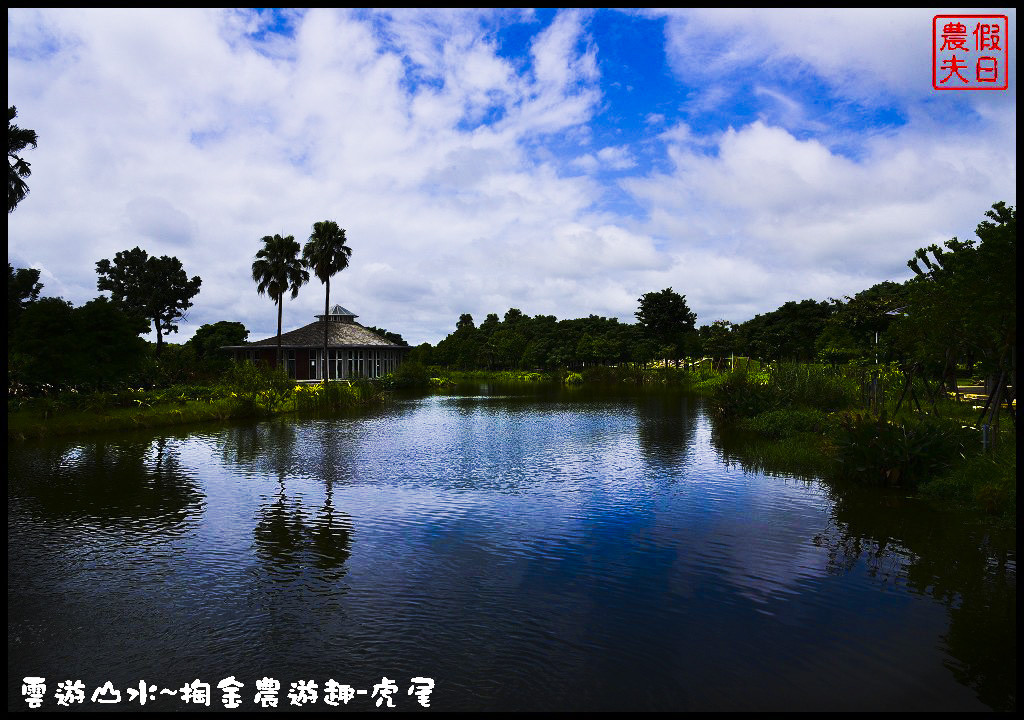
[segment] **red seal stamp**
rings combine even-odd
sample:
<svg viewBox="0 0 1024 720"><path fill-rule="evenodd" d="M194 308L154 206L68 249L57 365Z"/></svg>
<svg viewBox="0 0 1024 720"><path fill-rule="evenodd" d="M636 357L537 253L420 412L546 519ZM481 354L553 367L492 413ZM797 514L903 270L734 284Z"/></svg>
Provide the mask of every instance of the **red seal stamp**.
<svg viewBox="0 0 1024 720"><path fill-rule="evenodd" d="M1008 17L1004 15L936 15L933 19L933 88L937 90L1004 90L1008 88L1009 64L1008 60L1009 30Z"/></svg>

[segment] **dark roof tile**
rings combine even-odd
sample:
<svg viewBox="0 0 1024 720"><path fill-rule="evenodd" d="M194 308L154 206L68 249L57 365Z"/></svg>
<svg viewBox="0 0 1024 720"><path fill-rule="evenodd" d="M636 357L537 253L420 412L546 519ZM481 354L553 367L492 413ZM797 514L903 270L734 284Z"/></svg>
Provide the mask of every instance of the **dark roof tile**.
<svg viewBox="0 0 1024 720"><path fill-rule="evenodd" d="M409 349L405 346L396 345L356 323L328 322L328 345L332 347L341 346L367 346ZM281 334L281 346L300 347L322 347L324 338L322 321L318 321L303 327ZM268 346L277 347L277 335L269 338L247 343L243 346L233 347L257 347Z"/></svg>

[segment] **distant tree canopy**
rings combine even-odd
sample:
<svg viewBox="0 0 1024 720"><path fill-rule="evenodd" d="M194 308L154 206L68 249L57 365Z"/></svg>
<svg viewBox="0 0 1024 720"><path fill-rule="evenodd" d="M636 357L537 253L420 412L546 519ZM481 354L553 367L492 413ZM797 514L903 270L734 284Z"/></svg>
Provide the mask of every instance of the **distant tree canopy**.
<svg viewBox="0 0 1024 720"><path fill-rule="evenodd" d="M9 168L8 179L8 210L10 215L16 207L29 193L29 189L25 179L31 175L30 163L25 160L19 154L30 145L36 149L38 137L34 130L20 128L13 122L17 115L17 110L15 106L9 106L8 149Z"/></svg>
<svg viewBox="0 0 1024 720"><path fill-rule="evenodd" d="M649 341L656 343L669 358L676 360L677 364L680 354L685 351L692 342L691 336L695 329L696 315L689 309L684 296L674 292L671 287L658 292L645 293L639 300L639 308L635 315L644 334Z"/></svg>
<svg viewBox="0 0 1024 720"><path fill-rule="evenodd" d="M221 347L243 344L250 333L241 322L219 321L212 324L205 324L199 327L193 337L185 343L194 349L197 358L217 357L222 355Z"/></svg>
<svg viewBox="0 0 1024 720"><path fill-rule="evenodd" d="M118 381L137 368L147 353L147 343L138 335L147 330L147 323L136 315L128 312L105 297L99 297L77 308L59 298L43 298L29 304L24 310L16 327L9 350L9 372L17 381L41 385L101 387L105 384Z"/></svg>
<svg viewBox="0 0 1024 720"><path fill-rule="evenodd" d="M698 354L712 358L716 367L721 367L725 358L736 351L736 337L735 326L727 320L718 320L709 325L700 327L698 331Z"/></svg>
<svg viewBox="0 0 1024 720"><path fill-rule="evenodd" d="M397 345L408 346L408 342L404 340L401 335L384 329L371 326L364 326L369 330Z"/></svg>
<svg viewBox="0 0 1024 720"><path fill-rule="evenodd" d="M815 343L833 312L832 304L809 299L799 302L789 301L775 311L756 316L737 327L737 345L745 355L767 360L812 361L816 354Z"/></svg>
<svg viewBox="0 0 1024 720"><path fill-rule="evenodd" d="M869 358L877 354L883 362L895 359L895 348L886 333L893 321L907 309L909 293L907 284L884 281L845 299L832 299L833 313L815 342L817 357L824 362L833 363L847 362L859 358ZM874 342L878 333L878 343Z"/></svg>
<svg viewBox="0 0 1024 720"><path fill-rule="evenodd" d="M586 318L559 321L553 316L539 315L531 318L516 308L510 308L500 321L497 314L489 314L477 328L470 314L463 314L458 321L456 330L432 348L427 344L417 346L411 355L419 361L463 369L548 369L648 360L647 353L653 353L652 347L644 338L637 326L620 323L617 319L592 315Z"/></svg>
<svg viewBox="0 0 1024 720"><path fill-rule="evenodd" d="M188 278L180 261L176 257L162 256L149 256L145 250L137 247L130 250L118 252L113 261L103 259L97 262L96 269L98 276L97 289L110 291L112 299L127 310L151 322L157 334L157 355L161 353L164 343L163 334L177 331L178 327L175 321L185 316L192 304L191 300L199 291L201 280L198 276Z"/></svg>

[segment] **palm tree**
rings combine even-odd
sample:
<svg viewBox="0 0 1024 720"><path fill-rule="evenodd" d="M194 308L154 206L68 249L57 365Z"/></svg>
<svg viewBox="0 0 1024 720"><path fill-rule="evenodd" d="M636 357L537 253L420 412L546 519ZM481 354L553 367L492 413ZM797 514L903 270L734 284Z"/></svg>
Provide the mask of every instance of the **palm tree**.
<svg viewBox="0 0 1024 720"><path fill-rule="evenodd" d="M8 132L9 180L8 207L9 215L21 201L28 195L29 189L24 179L31 175L30 164L17 154L30 145L34 148L37 147L37 135L35 131L28 129L22 129L13 123L17 115L16 106L9 106L9 127Z"/></svg>
<svg viewBox="0 0 1024 720"><path fill-rule="evenodd" d="M305 270L299 257L300 244L290 235L285 238L277 234L273 236L262 237L263 246L258 252L252 266L252 277L257 284L257 290L260 295L267 294L278 305L277 352L277 366L281 365L282 358L281 339L283 299L285 293L290 289L292 299L296 298L300 287L309 280L309 273Z"/></svg>
<svg viewBox="0 0 1024 720"><path fill-rule="evenodd" d="M325 285L324 335L323 366L325 370L323 379L326 384L330 378L327 371L328 351L328 327L330 280L332 276L348 267L351 250L346 244L345 230L339 227L335 221L315 222L308 242L303 246L302 263L313 272Z"/></svg>

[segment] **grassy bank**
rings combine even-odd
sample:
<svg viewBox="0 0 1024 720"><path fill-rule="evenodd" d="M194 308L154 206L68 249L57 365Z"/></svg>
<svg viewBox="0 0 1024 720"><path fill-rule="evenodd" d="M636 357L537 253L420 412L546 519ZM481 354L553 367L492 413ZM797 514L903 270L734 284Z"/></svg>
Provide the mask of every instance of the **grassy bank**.
<svg viewBox="0 0 1024 720"><path fill-rule="evenodd" d="M594 365L573 370L563 369L548 371L514 371L480 370L457 371L433 366L426 369L430 377L456 382L531 383L550 382L566 385L599 384L662 385L700 390L713 388L725 376L707 367L693 366L689 368L654 367L637 364L624 364L615 366Z"/></svg>
<svg viewBox="0 0 1024 720"><path fill-rule="evenodd" d="M861 376L847 368L836 369L820 366L778 366L761 371L729 373L712 389L711 402L715 412L732 426L766 442L751 442L753 455L765 454L765 462L791 459L795 468L813 466L815 454L820 457L819 467L830 468L832 475L866 484L907 489L939 502L985 512L1011 524L1016 519L1015 426L1006 416L993 450L983 451L977 408L929 393L926 386L915 387L915 396L929 399L924 403L898 402L906 382L891 368L885 382L891 391L879 398L872 413L865 409L865 394Z"/></svg>
<svg viewBox="0 0 1024 720"><path fill-rule="evenodd" d="M98 432L161 427L248 418L259 418L288 413L324 413L349 408L382 404L389 396L385 383L365 380L298 385L281 372L244 363L232 369L221 384L214 386L189 386L179 385L163 388L124 388L108 392L81 393L66 391L39 397L15 397L8 400L8 439L17 439L84 434Z"/></svg>

